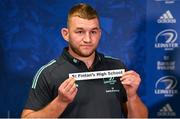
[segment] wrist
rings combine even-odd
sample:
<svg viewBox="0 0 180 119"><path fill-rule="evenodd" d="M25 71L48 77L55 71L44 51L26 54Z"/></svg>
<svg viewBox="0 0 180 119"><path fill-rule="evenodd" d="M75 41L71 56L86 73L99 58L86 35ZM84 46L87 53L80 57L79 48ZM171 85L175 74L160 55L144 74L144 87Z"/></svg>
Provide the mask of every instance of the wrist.
<svg viewBox="0 0 180 119"><path fill-rule="evenodd" d="M128 101L133 101L137 99L138 98L137 94L136 94L132 96L128 96Z"/></svg>
<svg viewBox="0 0 180 119"><path fill-rule="evenodd" d="M68 106L69 103L62 100L61 101L61 97L60 99L58 95L55 99L56 101L58 106L60 107L64 107L64 108Z"/></svg>

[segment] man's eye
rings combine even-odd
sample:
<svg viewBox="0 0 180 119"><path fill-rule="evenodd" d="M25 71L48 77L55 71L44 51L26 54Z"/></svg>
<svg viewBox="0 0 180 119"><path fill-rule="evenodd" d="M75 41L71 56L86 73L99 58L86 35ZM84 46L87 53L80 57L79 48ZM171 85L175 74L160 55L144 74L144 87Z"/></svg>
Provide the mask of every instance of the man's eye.
<svg viewBox="0 0 180 119"><path fill-rule="evenodd" d="M82 31L76 31L76 33L81 34L84 32Z"/></svg>
<svg viewBox="0 0 180 119"><path fill-rule="evenodd" d="M98 32L96 31L91 31L92 34L96 34Z"/></svg>

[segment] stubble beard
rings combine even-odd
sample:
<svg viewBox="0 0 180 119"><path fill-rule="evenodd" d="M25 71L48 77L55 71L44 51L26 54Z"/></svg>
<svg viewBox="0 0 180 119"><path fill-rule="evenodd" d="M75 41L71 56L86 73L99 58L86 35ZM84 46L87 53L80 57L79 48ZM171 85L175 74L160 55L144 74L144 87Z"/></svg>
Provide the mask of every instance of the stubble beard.
<svg viewBox="0 0 180 119"><path fill-rule="evenodd" d="M96 48L93 49L89 52L84 52L80 50L81 49L74 46L71 44L69 44L69 46L73 52L77 55L81 57L89 57L90 56L95 52Z"/></svg>

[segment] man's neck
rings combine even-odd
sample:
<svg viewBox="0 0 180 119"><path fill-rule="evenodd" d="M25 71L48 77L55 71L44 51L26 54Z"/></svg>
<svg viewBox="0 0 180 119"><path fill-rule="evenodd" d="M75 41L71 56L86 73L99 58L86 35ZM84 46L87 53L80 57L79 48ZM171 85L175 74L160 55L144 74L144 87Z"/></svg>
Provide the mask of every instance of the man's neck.
<svg viewBox="0 0 180 119"><path fill-rule="evenodd" d="M95 58L95 54L94 52L91 56L86 58L87 57L83 58L83 56L80 60L84 62L89 70L90 66L91 67Z"/></svg>
<svg viewBox="0 0 180 119"><path fill-rule="evenodd" d="M89 70L90 66L91 67L95 58L95 52L89 56L87 57L83 57L76 54L70 51L68 51L73 57L84 62Z"/></svg>

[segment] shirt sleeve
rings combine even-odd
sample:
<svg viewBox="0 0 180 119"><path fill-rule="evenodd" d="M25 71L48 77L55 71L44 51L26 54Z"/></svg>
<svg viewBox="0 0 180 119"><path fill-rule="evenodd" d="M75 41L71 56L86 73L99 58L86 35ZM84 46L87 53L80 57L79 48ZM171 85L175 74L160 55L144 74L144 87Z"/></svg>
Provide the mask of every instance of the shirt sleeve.
<svg viewBox="0 0 180 119"><path fill-rule="evenodd" d="M29 96L26 103L25 108L26 109L31 109L36 111L43 108L44 107L52 100L52 90L51 92L50 87L48 83L48 78L46 74L46 77L43 71L41 74L37 73L34 78L31 89L30 88Z"/></svg>

